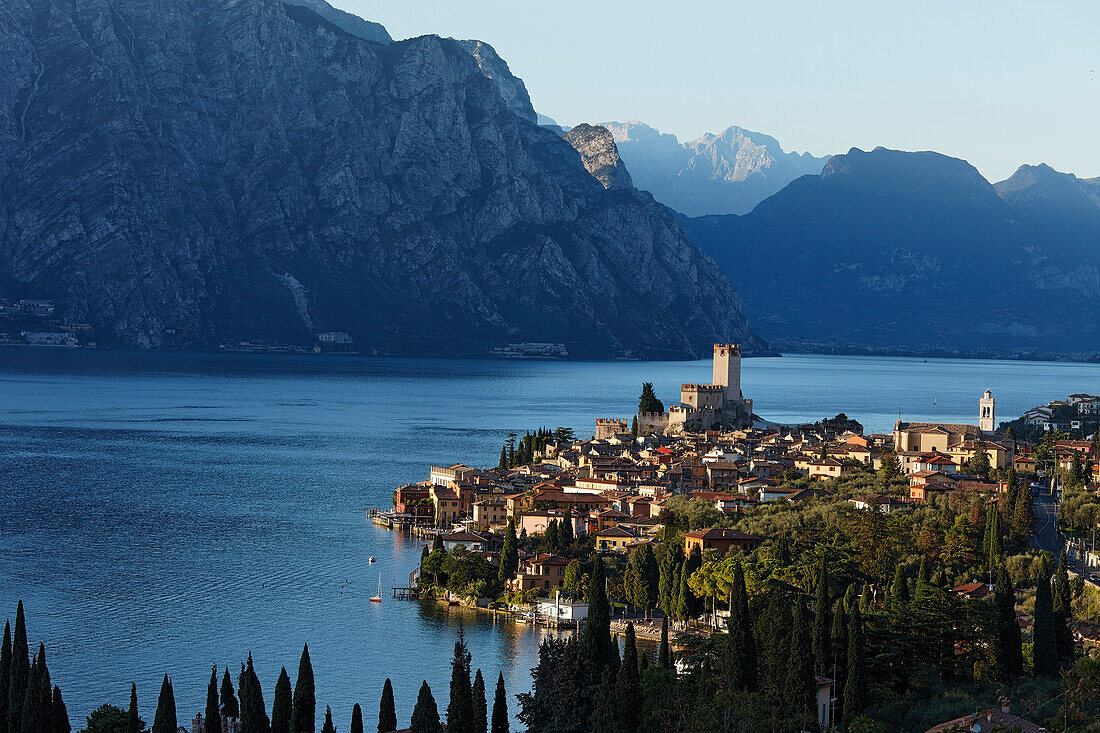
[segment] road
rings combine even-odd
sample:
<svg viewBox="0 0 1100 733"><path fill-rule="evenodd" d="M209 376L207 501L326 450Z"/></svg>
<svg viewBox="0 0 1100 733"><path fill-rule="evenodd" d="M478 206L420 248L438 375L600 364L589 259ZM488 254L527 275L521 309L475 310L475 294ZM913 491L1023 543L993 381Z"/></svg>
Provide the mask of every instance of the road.
<svg viewBox="0 0 1100 733"><path fill-rule="evenodd" d="M1062 552L1062 542L1056 530L1057 505L1054 496L1046 490L1042 490L1034 499L1034 507L1036 516L1035 533L1032 539L1032 545L1042 551L1048 551L1057 556Z"/></svg>

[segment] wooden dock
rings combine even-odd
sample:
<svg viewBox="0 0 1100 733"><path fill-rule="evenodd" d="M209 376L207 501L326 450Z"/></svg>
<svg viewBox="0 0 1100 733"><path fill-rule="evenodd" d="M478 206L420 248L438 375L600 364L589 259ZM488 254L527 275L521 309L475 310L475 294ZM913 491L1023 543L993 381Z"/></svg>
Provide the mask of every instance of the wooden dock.
<svg viewBox="0 0 1100 733"><path fill-rule="evenodd" d="M418 590L414 587L393 587L393 596L395 599L408 600L418 598Z"/></svg>

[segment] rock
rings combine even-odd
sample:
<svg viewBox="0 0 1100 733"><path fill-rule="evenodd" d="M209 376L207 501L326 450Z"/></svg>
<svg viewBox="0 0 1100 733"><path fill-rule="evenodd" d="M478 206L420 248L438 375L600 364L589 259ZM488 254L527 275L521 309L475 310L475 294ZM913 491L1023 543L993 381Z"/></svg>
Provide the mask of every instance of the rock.
<svg viewBox="0 0 1100 733"><path fill-rule="evenodd" d="M582 123L572 128L564 137L580 154L586 170L601 183L605 189L633 188L631 177L619 156L615 143L610 133L606 128Z"/></svg>

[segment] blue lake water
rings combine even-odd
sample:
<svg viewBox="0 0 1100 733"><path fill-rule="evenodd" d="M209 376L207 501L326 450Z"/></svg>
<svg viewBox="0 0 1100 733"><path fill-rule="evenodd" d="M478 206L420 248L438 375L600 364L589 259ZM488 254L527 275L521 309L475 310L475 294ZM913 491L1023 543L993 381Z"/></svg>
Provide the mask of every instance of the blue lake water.
<svg viewBox="0 0 1100 733"><path fill-rule="evenodd" d="M595 417L630 415L642 381L653 381L665 404L677 401L680 382L710 382L710 362L582 363L122 352L0 348L0 611L11 618L17 598L26 602L32 647L45 640L52 677L64 691L75 731L87 713L103 701L125 706L130 682L137 683L142 714L150 724L162 673L173 676L181 724L202 709L211 664L230 665L234 677L245 654L252 652L269 707L279 667L285 665L293 680L302 643L309 641L321 712L331 704L338 729L346 730L353 702L362 703L368 729L373 723L384 678L393 678L400 720L407 723L421 679L428 680L444 708L456 619L465 622L475 666L483 669L491 691L498 669L504 672L510 695L527 688L540 632L464 611L406 602L368 603L377 586L403 585L419 559L420 545L365 523L364 509L387 505L395 485L426 478L430 462L494 464L507 432L563 424L590 436ZM844 412L872 431L889 431L900 412L907 419L974 422L981 390L993 389L1001 420L1073 392L1100 392L1100 365L1084 364L825 356L789 356L743 361L743 389L761 416L781 422L811 421Z"/></svg>

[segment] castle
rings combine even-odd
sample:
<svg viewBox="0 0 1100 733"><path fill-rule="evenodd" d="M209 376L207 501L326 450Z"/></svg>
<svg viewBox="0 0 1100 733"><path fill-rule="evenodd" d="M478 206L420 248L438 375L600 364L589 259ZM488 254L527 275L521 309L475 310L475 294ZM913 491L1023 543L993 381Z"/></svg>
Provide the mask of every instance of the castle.
<svg viewBox="0 0 1100 733"><path fill-rule="evenodd" d="M737 344L715 344L713 351L712 380L710 384L685 383L681 385L681 395L680 404L671 406L666 412L659 413L641 412L637 415L639 433L654 432L668 433L709 430L720 427L733 428L746 427L752 425L752 401L744 398L740 389L741 346Z"/></svg>

